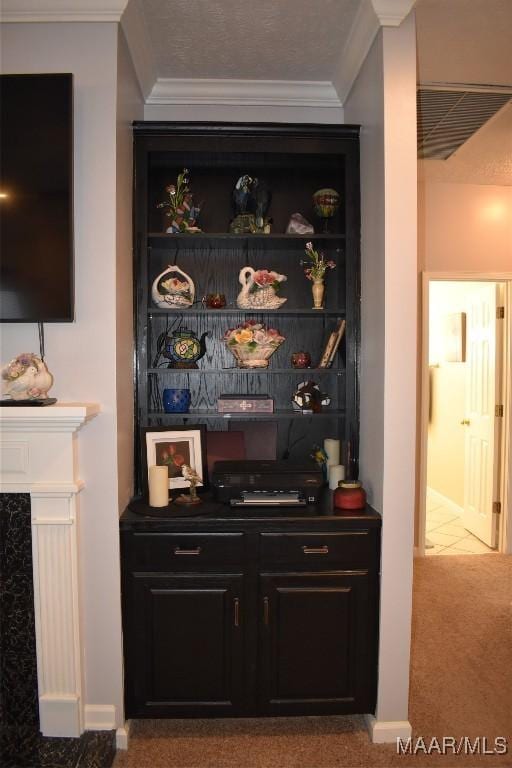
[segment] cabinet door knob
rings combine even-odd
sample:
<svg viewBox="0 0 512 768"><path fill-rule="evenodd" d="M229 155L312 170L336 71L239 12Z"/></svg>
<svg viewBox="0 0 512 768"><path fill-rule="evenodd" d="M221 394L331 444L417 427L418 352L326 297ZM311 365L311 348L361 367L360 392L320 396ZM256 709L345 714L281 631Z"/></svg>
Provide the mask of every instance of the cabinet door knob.
<svg viewBox="0 0 512 768"><path fill-rule="evenodd" d="M304 554L307 555L313 554L314 555L326 555L329 553L329 549L327 545L325 545L318 547L313 547L303 546L302 549Z"/></svg>
<svg viewBox="0 0 512 768"><path fill-rule="evenodd" d="M267 626L269 625L269 599L268 597L264 597L263 602L263 617L264 625Z"/></svg>
<svg viewBox="0 0 512 768"><path fill-rule="evenodd" d="M464 426L469 426L470 424L470 420L468 419L465 419L461 420L460 424Z"/></svg>
<svg viewBox="0 0 512 768"><path fill-rule="evenodd" d="M200 555L201 551L201 547L199 546L193 549L183 549L178 546L174 548L174 554L178 556L195 556Z"/></svg>
<svg viewBox="0 0 512 768"><path fill-rule="evenodd" d="M238 628L240 624L240 599L235 597L233 603L234 607L234 625L237 629Z"/></svg>

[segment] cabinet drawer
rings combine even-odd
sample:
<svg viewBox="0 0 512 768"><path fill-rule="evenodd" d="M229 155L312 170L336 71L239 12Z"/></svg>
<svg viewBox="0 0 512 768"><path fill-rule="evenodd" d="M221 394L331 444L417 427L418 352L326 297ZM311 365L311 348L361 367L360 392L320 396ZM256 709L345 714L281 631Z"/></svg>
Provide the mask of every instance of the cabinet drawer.
<svg viewBox="0 0 512 768"><path fill-rule="evenodd" d="M263 569L274 569L282 567L316 570L320 568L333 569L371 568L374 564L375 558L374 538L368 529L339 532L315 533L302 532L298 533L260 533L260 562Z"/></svg>
<svg viewBox="0 0 512 768"><path fill-rule="evenodd" d="M130 543L130 566L132 570L176 572L185 572L209 570L221 571L242 564L244 557L244 533L181 533L144 533L134 533Z"/></svg>

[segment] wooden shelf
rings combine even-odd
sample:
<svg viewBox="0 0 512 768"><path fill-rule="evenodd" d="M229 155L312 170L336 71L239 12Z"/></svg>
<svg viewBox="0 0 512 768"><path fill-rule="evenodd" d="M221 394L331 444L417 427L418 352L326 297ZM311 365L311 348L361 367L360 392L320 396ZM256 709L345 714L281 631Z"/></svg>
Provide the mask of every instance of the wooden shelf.
<svg viewBox="0 0 512 768"><path fill-rule="evenodd" d="M148 240L166 241L178 243L186 240L188 244L194 242L205 244L209 239L232 241L249 241L256 242L261 241L270 242L274 240L295 242L300 243L306 243L310 241L315 241L330 242L345 239L345 235L340 233L335 234L327 233L317 233L303 235L297 234L274 233L266 234L257 233L253 234L213 233L206 233L206 232L191 234L182 233L178 234L155 232L147 232Z"/></svg>
<svg viewBox="0 0 512 768"><path fill-rule="evenodd" d="M191 410L187 413L167 413L163 411L149 411L148 415L152 417L176 419L189 418L214 419L218 420L261 419L267 420L282 419L298 419L303 420L308 418L321 419L329 419L336 417L342 416L346 413L344 409L328 409L316 414L303 414L302 412L291 410L279 410L272 413L240 413L236 412L232 413L222 414L216 411L196 410Z"/></svg>
<svg viewBox="0 0 512 768"><path fill-rule="evenodd" d="M341 317L345 315L345 309L324 309L320 310L303 308L292 308L288 309L284 306L280 308L272 310L268 309L243 309L235 308L213 309L195 308L193 307L185 309L172 309L148 308L148 316L163 314L166 315L170 314L175 315L213 315L287 315L292 316Z"/></svg>
<svg viewBox="0 0 512 768"><path fill-rule="evenodd" d="M339 376L343 376L345 372L345 368L330 367L332 368L305 368L301 369L291 368L246 369L233 367L234 368L206 368L188 369L170 368L162 366L158 368L151 368L146 371L149 374L161 373L215 375L222 374L233 375L237 374L248 375L280 375L284 374L288 375L292 374L313 375L321 374L319 375L331 374Z"/></svg>

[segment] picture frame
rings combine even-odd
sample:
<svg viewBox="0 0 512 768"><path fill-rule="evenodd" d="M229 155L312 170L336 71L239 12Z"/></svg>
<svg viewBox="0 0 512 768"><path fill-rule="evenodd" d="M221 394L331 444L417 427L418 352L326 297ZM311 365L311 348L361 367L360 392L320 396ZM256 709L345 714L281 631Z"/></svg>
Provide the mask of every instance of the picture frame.
<svg viewBox="0 0 512 768"><path fill-rule="evenodd" d="M443 318L443 357L445 362L466 362L466 313L464 312L446 314Z"/></svg>
<svg viewBox="0 0 512 768"><path fill-rule="evenodd" d="M199 491L205 491L208 487L206 452L206 429L204 425L174 425L162 427L145 427L141 429L141 445L144 491L148 493L148 467L155 465L167 465L169 469L169 491L185 489L189 488L189 482L182 477L181 468L183 464L190 464L197 472L203 481L197 485Z"/></svg>

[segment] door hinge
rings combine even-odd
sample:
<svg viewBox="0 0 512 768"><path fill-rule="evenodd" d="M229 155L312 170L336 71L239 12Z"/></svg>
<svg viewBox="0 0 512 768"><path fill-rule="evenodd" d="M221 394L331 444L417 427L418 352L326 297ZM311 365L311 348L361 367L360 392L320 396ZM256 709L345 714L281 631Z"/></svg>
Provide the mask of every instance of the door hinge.
<svg viewBox="0 0 512 768"><path fill-rule="evenodd" d="M505 315L505 307L503 306L498 306L496 310L496 318L499 319L504 319Z"/></svg>
<svg viewBox="0 0 512 768"><path fill-rule="evenodd" d="M498 417L503 417L504 415L504 406L502 405L496 405L495 408L495 416Z"/></svg>
<svg viewBox="0 0 512 768"><path fill-rule="evenodd" d="M493 513L497 515L500 515L501 513L501 502L499 501L495 501L497 502L493 502Z"/></svg>

